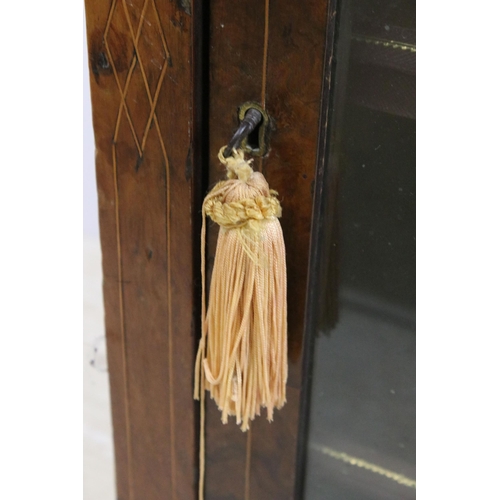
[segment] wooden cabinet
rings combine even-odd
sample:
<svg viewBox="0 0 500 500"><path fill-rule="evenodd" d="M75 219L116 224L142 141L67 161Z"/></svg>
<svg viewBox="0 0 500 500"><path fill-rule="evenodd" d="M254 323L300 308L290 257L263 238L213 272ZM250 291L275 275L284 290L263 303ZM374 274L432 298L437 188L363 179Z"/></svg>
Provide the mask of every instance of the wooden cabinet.
<svg viewBox="0 0 500 500"><path fill-rule="evenodd" d="M204 194L224 174L216 155L236 128L238 107L248 100L262 104L272 119L269 154L255 159L255 168L264 172L272 188L278 190L283 208L282 226L287 247L289 314L289 363L288 402L270 424L263 418L254 421L251 432L244 435L234 423L223 426L214 403L207 399L206 450L206 499L301 499L305 466L310 384L314 339L320 322L331 325L336 318L337 260L336 250L338 163L337 136L345 93L351 32L347 2L289 2L284 0L236 1L86 0L87 25L100 218L100 230L103 258L105 310L118 494L119 500L196 499L198 478L199 404L192 399L194 357L200 333L200 248L201 202ZM217 229L209 227L208 264L212 263Z"/></svg>

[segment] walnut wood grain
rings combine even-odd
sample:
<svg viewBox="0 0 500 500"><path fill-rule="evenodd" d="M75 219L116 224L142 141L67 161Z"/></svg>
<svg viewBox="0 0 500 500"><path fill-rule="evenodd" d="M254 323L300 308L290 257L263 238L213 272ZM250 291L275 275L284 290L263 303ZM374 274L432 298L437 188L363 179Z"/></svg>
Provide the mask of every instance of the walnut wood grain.
<svg viewBox="0 0 500 500"><path fill-rule="evenodd" d="M93 117L97 153L96 157L101 241L103 257L105 309L118 499L123 500L185 499L194 497L197 465L194 404L192 394L195 334L193 314L196 310L193 269L193 217L196 201L196 166L192 159L193 116L192 21L190 9L185 2L161 2L157 0L86 0L87 24Z"/></svg>
<svg viewBox="0 0 500 500"><path fill-rule="evenodd" d="M86 0L87 22L98 185L107 336L118 495L119 500L195 499L198 462L197 406L192 399L194 354L199 334L199 232L201 191L225 175L217 160L217 150L227 142L237 125L236 108L247 100L264 104L274 123L268 156L254 163L279 193L283 208L282 224L287 248L289 315L289 363L288 402L270 425L263 417L255 421L250 435L244 435L234 423L223 426L213 401L207 401L207 442L206 499L288 499L299 496L297 451L304 440L304 384L303 361L308 272L318 272L310 262L314 192L318 190L316 171L325 148L317 150L323 104L325 45L334 26L334 2L287 2L280 0L195 2L148 0ZM210 228L208 263L213 259L217 231Z"/></svg>
<svg viewBox="0 0 500 500"><path fill-rule="evenodd" d="M287 391L288 402L283 409L275 413L274 423L270 424L263 418L257 418L252 424L251 436L249 440L232 421L225 427L220 423L220 414L211 400L207 401L207 464L206 499L237 499L282 500L300 496L296 483L298 437L300 426L300 408L302 385L302 354L316 163L322 93L325 44L328 25L333 26L325 2L287 2L283 0L269 0L230 2L215 0L211 3L210 70L210 182L214 183L224 173L217 160L217 150L226 144L237 124L236 107L247 101L256 101L264 105L274 122L275 129L271 136L269 154L254 165L264 172L272 188L278 190L283 208L282 224L287 250L289 317L289 377ZM213 258L217 231L215 227L210 232L209 259Z"/></svg>

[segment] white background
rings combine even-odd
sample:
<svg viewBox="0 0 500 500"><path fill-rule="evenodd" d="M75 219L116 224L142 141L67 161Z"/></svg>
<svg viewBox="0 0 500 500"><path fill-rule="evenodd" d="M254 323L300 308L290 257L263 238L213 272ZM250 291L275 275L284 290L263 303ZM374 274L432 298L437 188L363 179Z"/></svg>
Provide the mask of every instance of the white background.
<svg viewBox="0 0 500 500"><path fill-rule="evenodd" d="M98 223L97 200L96 182L95 173L95 152L94 139L92 125L90 95L89 74L86 37L85 29L83 35L83 232L86 237L98 238Z"/></svg>
<svg viewBox="0 0 500 500"><path fill-rule="evenodd" d="M83 213L83 233L84 237L83 252L84 275L83 280L83 303L84 307L83 328L83 450L83 486L84 500L112 500L116 499L109 390L109 380L107 370L106 345L104 334L104 312L102 296L102 279L101 256L98 229L97 195L95 169L95 147L91 114L89 75L86 35L84 28L83 33Z"/></svg>

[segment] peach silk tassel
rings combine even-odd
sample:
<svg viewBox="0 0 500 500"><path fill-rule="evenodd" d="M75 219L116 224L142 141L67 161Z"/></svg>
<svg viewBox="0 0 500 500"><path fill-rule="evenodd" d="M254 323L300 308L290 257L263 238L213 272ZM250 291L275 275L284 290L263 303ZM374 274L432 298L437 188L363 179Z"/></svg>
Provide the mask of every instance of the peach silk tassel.
<svg viewBox="0 0 500 500"><path fill-rule="evenodd" d="M205 198L202 208L203 219L201 240L202 280L202 333L196 360L194 397L201 400L200 463L200 499L203 493L204 457L204 394L207 389L222 413L222 423L228 423L228 416L235 416L243 432L248 430L250 421L260 414L261 407L267 408L267 420L272 421L274 408L280 408L286 403L287 359L287 318L285 249L282 230L278 218L282 214L276 191L271 190L263 175L253 170L242 151L233 150L232 156L224 159L222 147L218 157L227 170L227 179L218 183ZM206 308L205 261L206 215L220 226L210 288L208 308Z"/></svg>

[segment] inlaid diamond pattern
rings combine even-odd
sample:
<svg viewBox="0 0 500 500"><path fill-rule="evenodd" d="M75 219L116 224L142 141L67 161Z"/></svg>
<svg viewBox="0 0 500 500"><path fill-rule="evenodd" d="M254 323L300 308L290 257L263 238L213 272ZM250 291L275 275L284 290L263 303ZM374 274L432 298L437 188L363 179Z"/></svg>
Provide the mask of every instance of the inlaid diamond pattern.
<svg viewBox="0 0 500 500"><path fill-rule="evenodd" d="M151 126L154 122L165 155L165 149L156 113L156 106L170 58L168 47L160 22L155 0L144 0L142 4L131 0L113 0L104 34L104 42L121 97L121 102L117 117L114 139L116 141L121 122L124 115L130 126L139 155L142 157ZM145 102L149 103L150 112L145 120L143 110L139 108ZM128 26L128 33L119 30L119 26ZM124 68L124 60L129 56L129 64Z"/></svg>

